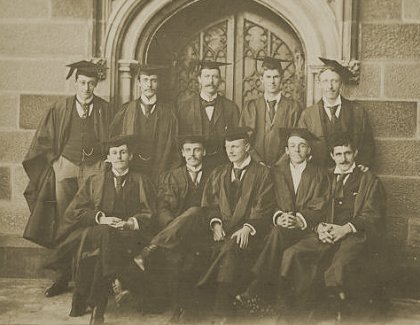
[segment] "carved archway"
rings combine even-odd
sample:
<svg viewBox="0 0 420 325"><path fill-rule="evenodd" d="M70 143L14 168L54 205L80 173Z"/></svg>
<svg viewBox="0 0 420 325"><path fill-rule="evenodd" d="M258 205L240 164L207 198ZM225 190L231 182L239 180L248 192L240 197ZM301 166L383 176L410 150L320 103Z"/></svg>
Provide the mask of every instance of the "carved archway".
<svg viewBox="0 0 420 325"><path fill-rule="evenodd" d="M118 98L119 102L128 100L134 97L132 82L131 66L138 61L148 62L147 52L157 32L162 25L183 10L192 5L212 1L210 0L129 0L125 1L116 1L110 7L102 43L101 55L106 58L111 66L111 72L106 85L110 90L111 97ZM354 24L352 20L355 0L319 0L315 1L297 0L254 0L253 2L269 10L287 23L300 39L306 61L306 98L307 104L312 103L317 96L314 78L319 68L318 56L323 56L346 60L350 59L351 51L351 46L358 43L350 40L354 34L350 33Z"/></svg>

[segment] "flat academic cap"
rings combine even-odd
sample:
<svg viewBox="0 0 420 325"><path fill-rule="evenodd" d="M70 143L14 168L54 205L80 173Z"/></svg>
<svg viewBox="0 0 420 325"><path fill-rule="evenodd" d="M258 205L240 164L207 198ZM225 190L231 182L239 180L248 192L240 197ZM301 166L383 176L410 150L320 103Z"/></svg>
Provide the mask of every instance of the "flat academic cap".
<svg viewBox="0 0 420 325"><path fill-rule="evenodd" d="M284 62L290 62L290 60L286 60L274 58L275 57L266 56L264 57L258 57L254 60L261 61L262 61L262 67L268 69L276 69L281 73L283 73L283 68L281 63Z"/></svg>
<svg viewBox="0 0 420 325"><path fill-rule="evenodd" d="M156 75L160 74L166 70L170 69L168 68L170 67L162 65L146 64L140 64L142 65L138 65L137 75L143 74L148 75Z"/></svg>
<svg viewBox="0 0 420 325"><path fill-rule="evenodd" d="M253 132L251 128L247 127L238 127L236 128L228 129L225 133L225 140L228 141L232 141L242 139L244 139L250 142L251 138Z"/></svg>
<svg viewBox="0 0 420 325"><path fill-rule="evenodd" d="M230 63L220 62L208 60L200 60L202 61L198 61L199 70L201 71L203 69L217 69L219 70L221 66L226 66L232 64Z"/></svg>
<svg viewBox="0 0 420 325"><path fill-rule="evenodd" d="M66 77L66 80L70 78L73 74L76 69L78 74L90 77L94 77L100 79L104 79L106 68L104 64L96 63L95 63L91 61L81 60L83 61L76 62L65 66L69 67L69 71Z"/></svg>
<svg viewBox="0 0 420 325"><path fill-rule="evenodd" d="M290 137L295 136L302 138L309 142L312 142L318 140L318 138L308 130L304 128L281 128L280 131L280 135L288 140Z"/></svg>
<svg viewBox="0 0 420 325"><path fill-rule="evenodd" d="M117 147L124 145L128 145L126 146L131 147L135 144L136 140L136 136L132 135L119 135L113 137L106 142L108 150L109 150L110 148Z"/></svg>
<svg viewBox="0 0 420 325"><path fill-rule="evenodd" d="M325 68L331 67L329 68L331 68L338 73L345 82L349 81L353 76L351 71L346 67L340 64L338 61L330 59L319 57L320 60L325 64Z"/></svg>
<svg viewBox="0 0 420 325"><path fill-rule="evenodd" d="M204 137L199 135L185 135L181 136L178 136L177 139L177 144L178 142L179 146L182 146L187 143L200 143L204 145L205 143L206 142Z"/></svg>

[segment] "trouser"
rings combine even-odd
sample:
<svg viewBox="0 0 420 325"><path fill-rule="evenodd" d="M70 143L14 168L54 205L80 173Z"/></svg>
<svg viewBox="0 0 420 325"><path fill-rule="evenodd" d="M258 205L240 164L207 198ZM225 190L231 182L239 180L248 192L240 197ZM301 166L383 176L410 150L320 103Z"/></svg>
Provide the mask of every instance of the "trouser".
<svg viewBox="0 0 420 325"><path fill-rule="evenodd" d="M130 231L126 231L118 230L107 225L97 225L89 228L79 261L79 266L76 275L76 283L74 297L78 299L85 299L90 306L95 306L105 298L109 294L111 280L117 278L122 282L123 287L135 292L140 288L142 282L139 278L141 275L133 261L135 255L136 256L146 244L150 238L147 238L140 230Z"/></svg>
<svg viewBox="0 0 420 325"><path fill-rule="evenodd" d="M63 220L65 212L67 208L77 192L78 188L84 183L89 176L101 172L104 167L104 161L99 161L90 165L82 164L79 166L73 163L61 155L53 164L53 168L55 173L56 202L58 227ZM56 268L56 282L68 283L71 279L71 262L75 252L74 250L68 253L67 263L64 261L60 266Z"/></svg>

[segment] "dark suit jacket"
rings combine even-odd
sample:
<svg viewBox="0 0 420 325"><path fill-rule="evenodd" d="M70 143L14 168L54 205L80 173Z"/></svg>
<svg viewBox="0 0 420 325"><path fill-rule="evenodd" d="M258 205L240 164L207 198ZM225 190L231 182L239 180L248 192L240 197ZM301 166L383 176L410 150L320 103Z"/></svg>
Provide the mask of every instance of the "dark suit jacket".
<svg viewBox="0 0 420 325"><path fill-rule="evenodd" d="M242 110L240 121L240 125L249 127L254 130L254 136L253 149L251 152L252 159L258 162L263 162L270 166L275 164L283 155L286 144L286 139L280 136L280 128L292 128L296 127L301 111L298 101L282 96L277 108L276 113L272 123L266 113L266 103L264 97L262 96L249 102L247 106Z"/></svg>
<svg viewBox="0 0 420 325"><path fill-rule="evenodd" d="M163 176L160 181L158 193L158 219L159 227L162 228L166 227L172 220L183 213L187 208L191 207L189 202L186 202L188 193L192 189L188 178L190 177L185 165L176 168L171 170ZM200 184L201 192L204 188L204 185L208 177L208 171L203 164L202 175ZM200 204L196 205L200 207Z"/></svg>
<svg viewBox="0 0 420 325"><path fill-rule="evenodd" d="M368 166L372 166L375 153L375 146L371 128L369 124L368 115L364 108L355 102L341 97L342 103L341 113L343 117L348 130L342 130L349 133L353 136L353 141L358 148L359 153L356 158L357 164L362 164ZM299 120L298 127L305 128L315 135L320 140L313 143L312 148L313 161L322 166L332 166L333 162L330 157L328 146L328 140L325 135L325 128L321 116L321 112L325 108L322 100L317 103L307 108L303 111Z"/></svg>

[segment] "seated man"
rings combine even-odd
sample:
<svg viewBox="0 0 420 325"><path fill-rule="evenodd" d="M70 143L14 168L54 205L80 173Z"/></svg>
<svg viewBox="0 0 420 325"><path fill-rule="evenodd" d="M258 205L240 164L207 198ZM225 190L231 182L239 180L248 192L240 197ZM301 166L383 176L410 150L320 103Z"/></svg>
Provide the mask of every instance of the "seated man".
<svg viewBox="0 0 420 325"><path fill-rule="evenodd" d="M127 136L119 136L110 140L107 159L113 167L89 178L80 189L67 210L65 216L65 232L69 233L85 227L85 233L82 239L74 293L73 298L71 316L81 316L85 311L88 304L92 309L91 324L99 324L103 323L109 288L112 282L114 292L120 295L124 293L121 289L121 284L130 269L129 265L134 255L140 251L151 237L151 220L155 213L155 191L150 182L140 174L132 172L129 168L129 163L132 158L130 144L133 139ZM87 256L91 256L88 263Z"/></svg>
<svg viewBox="0 0 420 325"><path fill-rule="evenodd" d="M281 160L279 164L273 167L271 171L274 181L277 209L273 216L273 226L271 232L266 238L263 248L252 270L255 278L244 294L237 296L237 300L248 307L257 307L253 302L256 296L268 298L274 295L281 284L279 274L283 251L306 236L311 233L313 227L325 219L328 196L328 182L327 173L309 161L311 150L311 142L315 137L305 129L283 129L287 143L285 151L288 159Z"/></svg>
<svg viewBox="0 0 420 325"><path fill-rule="evenodd" d="M225 318L232 305L234 295L238 290L237 285L249 274L248 262L256 255L255 251L265 234L264 225L268 224L272 210L272 183L268 168L251 160L249 153L250 147L248 129L240 128L231 130L226 136L225 141L226 150L230 163L217 167L211 174L206 183L201 204L202 208L191 208L177 218L165 229L159 234L159 239L153 242L157 247L184 250L186 246L195 246L200 243L212 249L215 257L210 262L209 268L203 265L203 274L197 285L200 287L216 281L217 292L214 307L215 317Z"/></svg>
<svg viewBox="0 0 420 325"><path fill-rule="evenodd" d="M306 301L311 288L318 272L323 271L327 291L335 297L338 306L344 306L344 301L367 303L359 293L370 295L367 291L369 281L365 281L367 276L372 276L372 280L377 277L376 270L368 267L375 265L374 261L379 261L384 246L385 224L384 220L385 206L385 193L382 185L378 178L369 171L363 172L356 167L355 160L358 152L350 138L342 135L334 138L331 149L331 156L335 163L335 167L330 173L330 197L331 203L326 222L321 222L315 227L316 233L307 237L288 249L284 252L280 275L290 282L302 304ZM321 269L321 265L328 266ZM371 285L376 281L370 281Z"/></svg>

